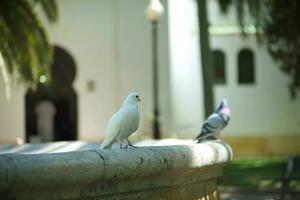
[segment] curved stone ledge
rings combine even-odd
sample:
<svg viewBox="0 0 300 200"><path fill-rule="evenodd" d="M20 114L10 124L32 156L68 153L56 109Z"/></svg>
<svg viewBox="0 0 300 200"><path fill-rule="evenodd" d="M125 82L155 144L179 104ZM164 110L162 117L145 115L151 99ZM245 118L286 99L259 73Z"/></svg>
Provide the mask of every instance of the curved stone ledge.
<svg viewBox="0 0 300 200"><path fill-rule="evenodd" d="M189 197L202 198L216 192L216 180L221 175L223 166L232 159L232 152L230 147L226 144L220 141L216 141L192 145L161 146L149 147L141 147L133 149L93 150L46 154L8 154L0 156L0 196L9 199L99 199L113 198L132 199L161 197L164 199L179 199Z"/></svg>

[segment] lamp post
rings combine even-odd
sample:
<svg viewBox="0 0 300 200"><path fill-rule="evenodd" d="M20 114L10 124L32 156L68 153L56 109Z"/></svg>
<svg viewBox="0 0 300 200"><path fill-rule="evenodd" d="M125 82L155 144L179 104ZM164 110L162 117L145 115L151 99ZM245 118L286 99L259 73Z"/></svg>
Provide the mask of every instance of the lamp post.
<svg viewBox="0 0 300 200"><path fill-rule="evenodd" d="M153 135L154 139L160 139L160 135L159 110L159 105L158 101L159 101L158 72L158 57L157 52L158 54L157 28L158 22L161 16L164 12L164 10L163 6L159 0L150 0L150 2L146 9L146 15L151 24L152 34L152 53L153 75L153 99L154 113L154 117L152 126L153 130Z"/></svg>

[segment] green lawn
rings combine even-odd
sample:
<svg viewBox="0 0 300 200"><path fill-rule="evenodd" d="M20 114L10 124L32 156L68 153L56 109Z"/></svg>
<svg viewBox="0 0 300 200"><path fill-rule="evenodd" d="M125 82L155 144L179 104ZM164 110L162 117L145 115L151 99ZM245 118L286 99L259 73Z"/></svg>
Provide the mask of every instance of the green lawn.
<svg viewBox="0 0 300 200"><path fill-rule="evenodd" d="M225 167L223 175L221 181L221 186L229 186L242 188L247 189L275 189L280 187L280 180L287 161L287 157L272 157L268 158L252 158L242 159L244 158L234 160L233 162ZM291 184L292 187L300 187L300 181L293 181ZM300 169L297 169L297 174L300 174Z"/></svg>

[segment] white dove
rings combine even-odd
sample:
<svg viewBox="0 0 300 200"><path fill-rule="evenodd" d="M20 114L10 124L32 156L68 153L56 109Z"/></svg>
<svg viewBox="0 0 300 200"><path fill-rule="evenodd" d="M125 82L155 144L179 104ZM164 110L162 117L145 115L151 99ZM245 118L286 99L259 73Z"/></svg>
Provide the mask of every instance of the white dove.
<svg viewBox="0 0 300 200"><path fill-rule="evenodd" d="M217 139L217 138L222 130L226 127L230 119L231 113L226 99L223 99L218 107L215 112L210 115L204 123L201 129L201 133L196 137L197 143L199 143L204 140L207 139Z"/></svg>
<svg viewBox="0 0 300 200"><path fill-rule="evenodd" d="M110 149L115 142L126 140L129 144L125 147L129 146L130 147L136 147L132 145L128 139L128 137L138 129L139 123L139 115L138 102L140 102L139 94L135 92L133 92L128 95L124 101L123 104L119 110L114 114L113 115L108 123L107 127L106 127L104 139L101 145L101 149ZM120 146L122 149L122 144Z"/></svg>

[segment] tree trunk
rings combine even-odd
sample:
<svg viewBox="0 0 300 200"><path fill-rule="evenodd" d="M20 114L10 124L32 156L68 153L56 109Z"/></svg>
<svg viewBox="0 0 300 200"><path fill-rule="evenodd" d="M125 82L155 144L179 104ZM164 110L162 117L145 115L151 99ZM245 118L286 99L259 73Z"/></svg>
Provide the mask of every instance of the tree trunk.
<svg viewBox="0 0 300 200"><path fill-rule="evenodd" d="M205 117L207 117L213 112L214 108L213 84L213 74L212 67L211 52L209 44L208 24L207 15L207 11L206 0L197 0L198 6L198 16L199 26L200 30L199 30L201 54L201 62L203 78L203 88L205 115Z"/></svg>

